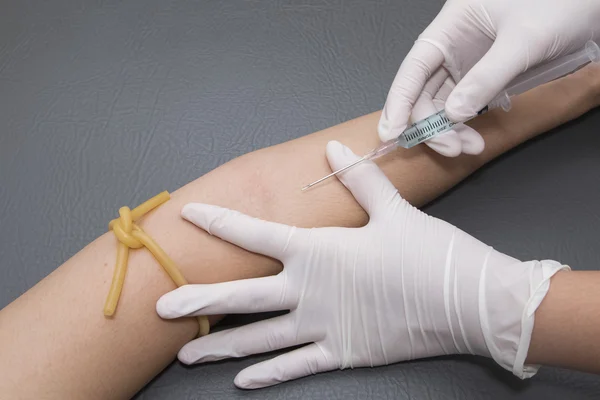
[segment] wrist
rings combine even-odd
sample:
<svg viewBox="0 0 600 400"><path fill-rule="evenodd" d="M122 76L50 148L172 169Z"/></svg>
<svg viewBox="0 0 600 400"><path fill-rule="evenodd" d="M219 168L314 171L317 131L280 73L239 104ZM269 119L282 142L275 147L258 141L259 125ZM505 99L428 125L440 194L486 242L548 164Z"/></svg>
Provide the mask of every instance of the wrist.
<svg viewBox="0 0 600 400"><path fill-rule="evenodd" d="M537 370L537 366L524 365L529 347L533 330L534 314L548 291L550 279L557 272L568 268L554 261L536 261L522 262L497 251L456 228L453 234L447 236L449 244L441 247L449 249L445 258L443 273L444 277L433 290L442 294L436 308L444 310L445 318L441 332L447 340L444 344L458 354L474 354L492 358L501 366L521 378L531 377Z"/></svg>
<svg viewBox="0 0 600 400"><path fill-rule="evenodd" d="M600 335L600 299L598 293L600 286L600 273L596 271L574 271L569 273L559 272L551 279L551 286L547 295L536 312L534 328L530 349L527 359L530 363L550 365L598 374L600 370L598 359L600 352L600 346L597 339Z"/></svg>
<svg viewBox="0 0 600 400"><path fill-rule="evenodd" d="M547 260L543 261L515 262L500 268L484 268L480 281L479 311L481 320L481 326L487 347L492 358L501 366L521 378L527 378L533 376L537 371L538 367L534 365L525 365L525 361L530 345L534 321L534 314L549 290L550 279L558 272L569 268L554 261Z"/></svg>

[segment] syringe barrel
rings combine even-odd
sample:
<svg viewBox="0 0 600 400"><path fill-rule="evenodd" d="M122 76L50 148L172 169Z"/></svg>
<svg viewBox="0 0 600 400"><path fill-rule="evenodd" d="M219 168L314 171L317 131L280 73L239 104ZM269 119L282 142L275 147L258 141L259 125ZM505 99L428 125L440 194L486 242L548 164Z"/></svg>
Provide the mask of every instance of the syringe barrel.
<svg viewBox="0 0 600 400"><path fill-rule="evenodd" d="M600 62L600 47L593 41L588 41L582 49L576 52L551 61L529 70L515 78L496 98L489 103L489 109L502 107L505 111L509 111L511 107L511 97L528 91L536 87L552 81L574 72L590 62Z"/></svg>

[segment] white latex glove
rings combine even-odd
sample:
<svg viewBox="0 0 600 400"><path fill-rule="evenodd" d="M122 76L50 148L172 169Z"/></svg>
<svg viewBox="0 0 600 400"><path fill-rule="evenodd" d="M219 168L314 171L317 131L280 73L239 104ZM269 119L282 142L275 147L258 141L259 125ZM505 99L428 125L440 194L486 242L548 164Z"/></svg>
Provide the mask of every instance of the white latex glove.
<svg viewBox="0 0 600 400"><path fill-rule="evenodd" d="M289 314L201 337L184 346L177 357L185 364L200 363L267 352L301 344L305 346L244 369L234 380L239 388L259 388L316 373L336 369L381 365L439 355L467 353L493 357L500 365L521 377L531 376L537 369L533 366L524 366L533 327L533 314L548 290L550 277L564 267L553 261L522 262L498 252L444 221L426 215L404 200L378 167L373 162L366 162L339 176L370 217L369 224L360 228L327 228L305 229L259 220L234 211L206 204L187 204L182 211L183 217L210 233L245 249L281 260L285 268L276 276L214 284L184 286L163 296L157 303L157 312L163 319L187 316L291 310ZM326 150L333 170L359 158L338 142L330 142Z"/></svg>
<svg viewBox="0 0 600 400"><path fill-rule="evenodd" d="M412 113L409 122L413 123L428 117L443 109L447 98L455 87L454 81L445 70L440 68L431 77L425 85L422 92L412 108ZM484 140L478 132L466 125L461 124L453 126L453 129L439 136L425 142L425 144L437 152L447 157L456 157L462 153L474 155L481 153L485 146Z"/></svg>
<svg viewBox="0 0 600 400"><path fill-rule="evenodd" d="M430 110L425 112L415 106L430 81L447 79L450 85L456 83L456 87L438 97L446 99L445 109L449 118L455 121L462 121L475 115L503 90L516 76L537 65L581 49L587 41L600 37L600 0L448 0L436 18L420 36L402 64L389 92L378 128L380 139L386 141L397 137L406 127L412 112L413 120L419 120L431 114ZM447 147L453 149L452 153L473 152L466 148L460 134L450 133L434 139L434 149Z"/></svg>

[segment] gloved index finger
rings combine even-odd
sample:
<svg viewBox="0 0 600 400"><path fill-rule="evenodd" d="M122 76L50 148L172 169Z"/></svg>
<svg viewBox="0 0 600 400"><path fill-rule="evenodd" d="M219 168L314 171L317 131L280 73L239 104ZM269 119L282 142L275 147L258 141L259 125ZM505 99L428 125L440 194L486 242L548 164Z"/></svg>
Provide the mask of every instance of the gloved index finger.
<svg viewBox="0 0 600 400"><path fill-rule="evenodd" d="M414 105L427 82L433 74L444 63L444 55L436 46L426 41L419 40L415 44L402 63L389 91L382 113L378 127L378 131L381 141L387 141L396 138L403 132L406 127Z"/></svg>
<svg viewBox="0 0 600 400"><path fill-rule="evenodd" d="M182 217L211 234L247 250L281 260L295 228L290 226L266 221L251 217L233 210L211 205L198 203L191 203L184 206L181 213Z"/></svg>
<svg viewBox="0 0 600 400"><path fill-rule="evenodd" d="M513 79L526 70L533 57L528 51L524 51L521 46L515 45L519 39L516 33L512 33L498 36L489 50L469 71L456 86L447 99L445 110L449 119L456 121L462 121L474 116L501 92Z"/></svg>

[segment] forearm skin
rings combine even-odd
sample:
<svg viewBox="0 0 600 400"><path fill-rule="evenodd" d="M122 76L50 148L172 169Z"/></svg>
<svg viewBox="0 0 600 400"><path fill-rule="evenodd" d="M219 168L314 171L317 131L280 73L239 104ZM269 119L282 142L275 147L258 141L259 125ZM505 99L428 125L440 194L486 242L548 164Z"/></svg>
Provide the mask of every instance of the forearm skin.
<svg viewBox="0 0 600 400"><path fill-rule="evenodd" d="M600 271L574 271L572 272L560 272L552 279L549 292L536 312L534 328L530 347L527 362L533 364L550 365L573 369L591 373L600 374L600 325Z"/></svg>

